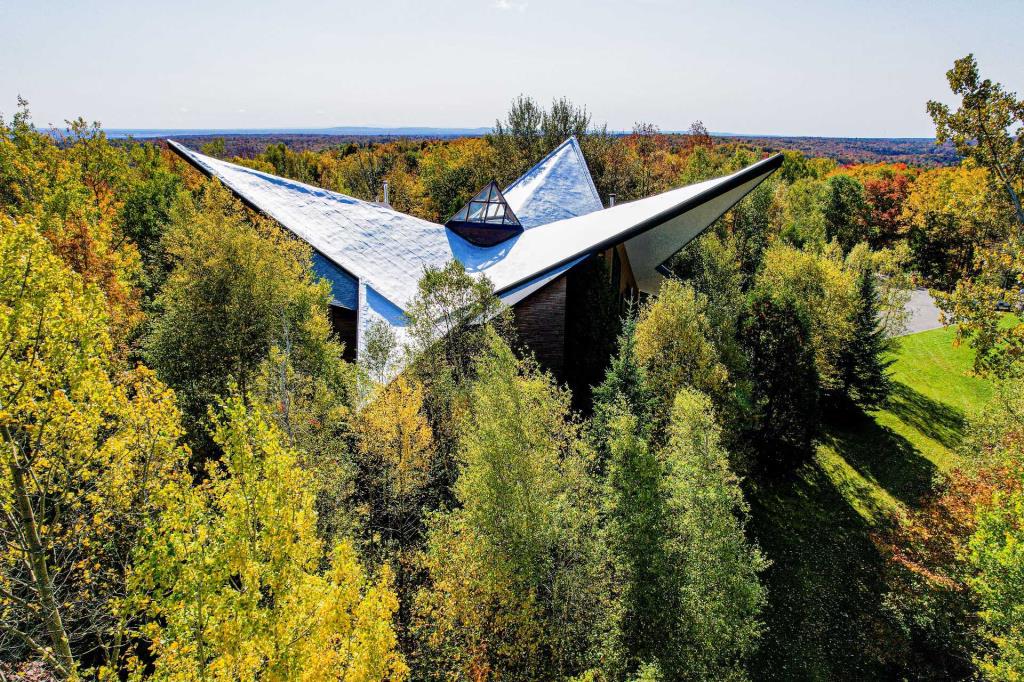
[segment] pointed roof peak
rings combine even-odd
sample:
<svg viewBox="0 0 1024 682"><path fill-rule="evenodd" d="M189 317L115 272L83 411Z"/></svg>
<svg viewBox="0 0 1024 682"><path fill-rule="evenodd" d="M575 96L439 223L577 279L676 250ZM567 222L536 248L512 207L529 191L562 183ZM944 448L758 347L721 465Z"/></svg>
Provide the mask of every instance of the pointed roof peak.
<svg viewBox="0 0 1024 682"><path fill-rule="evenodd" d="M575 136L570 136L505 189L505 198L526 229L563 219L583 215L604 208L595 186L578 140Z"/></svg>

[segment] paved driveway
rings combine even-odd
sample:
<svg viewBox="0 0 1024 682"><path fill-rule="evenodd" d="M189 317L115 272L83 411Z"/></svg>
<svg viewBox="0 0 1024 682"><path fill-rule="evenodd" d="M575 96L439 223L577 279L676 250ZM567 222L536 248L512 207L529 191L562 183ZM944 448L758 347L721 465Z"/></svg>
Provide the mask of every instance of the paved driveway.
<svg viewBox="0 0 1024 682"><path fill-rule="evenodd" d="M942 327L940 310L936 306L927 289L913 289L910 298L906 305L906 309L909 314L904 335L916 333Z"/></svg>

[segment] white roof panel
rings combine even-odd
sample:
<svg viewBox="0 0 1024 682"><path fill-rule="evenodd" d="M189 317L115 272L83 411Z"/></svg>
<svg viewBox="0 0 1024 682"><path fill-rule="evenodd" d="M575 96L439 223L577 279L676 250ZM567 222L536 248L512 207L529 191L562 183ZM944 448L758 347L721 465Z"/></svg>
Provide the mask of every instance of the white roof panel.
<svg viewBox="0 0 1024 682"><path fill-rule="evenodd" d="M560 145L521 177L504 190L504 198L526 229L553 222L601 210L603 206L577 140L574 135Z"/></svg>
<svg viewBox="0 0 1024 682"><path fill-rule="evenodd" d="M359 324L359 337L371 319L383 319L398 328L398 315L416 294L418 281L425 267L441 267L454 258L462 263L469 273L488 276L501 298L511 305L588 255L625 242L635 276L644 291L654 291L662 276L655 269L719 217L781 164L781 155L766 159L736 173L602 210L577 142L571 138L509 188L506 199L519 201L517 215L526 225L521 209L534 221L523 233L492 247L476 247L443 226L379 205L202 155L169 140L172 148L206 173L220 180L245 202L271 217L359 281ZM569 213L589 211L542 223L557 215L559 192L564 190Z"/></svg>

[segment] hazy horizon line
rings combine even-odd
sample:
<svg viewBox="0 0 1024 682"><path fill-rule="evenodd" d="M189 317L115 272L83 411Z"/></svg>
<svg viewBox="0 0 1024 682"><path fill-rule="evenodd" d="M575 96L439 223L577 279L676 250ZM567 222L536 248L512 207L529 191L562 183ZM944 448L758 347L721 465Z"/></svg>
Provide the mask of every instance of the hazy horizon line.
<svg viewBox="0 0 1024 682"><path fill-rule="evenodd" d="M236 135L333 135L337 136L360 135L369 137L380 136L420 136L435 134L449 137L486 135L494 129L490 126L415 126L336 125L315 127L297 126L255 127L204 127L196 128L152 127L100 127L110 138L152 138L173 135L183 136ZM883 140L935 140L934 136L897 135L893 136L877 135L838 135L709 131L712 137L769 138L797 138ZM689 130L679 129L660 130L664 134L687 134ZM632 130L607 130L611 135L629 135Z"/></svg>

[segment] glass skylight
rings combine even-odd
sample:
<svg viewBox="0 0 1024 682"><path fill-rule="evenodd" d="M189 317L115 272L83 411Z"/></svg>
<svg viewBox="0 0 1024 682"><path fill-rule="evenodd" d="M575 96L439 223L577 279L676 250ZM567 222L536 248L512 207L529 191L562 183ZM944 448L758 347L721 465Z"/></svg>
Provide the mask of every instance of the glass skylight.
<svg viewBox="0 0 1024 682"><path fill-rule="evenodd" d="M522 225L504 198L496 182L492 181L482 189L446 223L447 227L472 243L481 246L489 246L502 242L523 231Z"/></svg>

